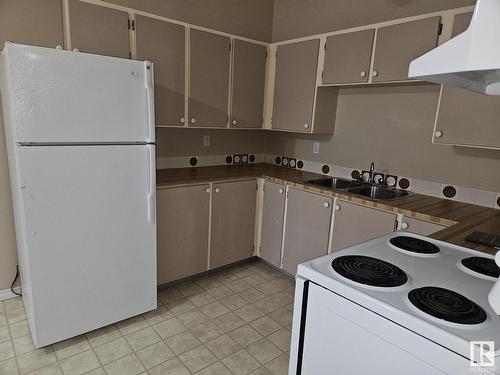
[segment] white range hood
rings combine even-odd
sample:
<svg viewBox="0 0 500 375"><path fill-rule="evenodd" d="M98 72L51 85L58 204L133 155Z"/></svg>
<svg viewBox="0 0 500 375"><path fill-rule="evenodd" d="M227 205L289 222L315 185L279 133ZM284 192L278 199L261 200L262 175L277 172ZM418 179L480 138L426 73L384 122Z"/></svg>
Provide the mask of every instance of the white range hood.
<svg viewBox="0 0 500 375"><path fill-rule="evenodd" d="M445 43L416 59L410 64L409 77L427 81L455 86L490 95L500 95L500 0L478 0L471 23L468 29Z"/></svg>

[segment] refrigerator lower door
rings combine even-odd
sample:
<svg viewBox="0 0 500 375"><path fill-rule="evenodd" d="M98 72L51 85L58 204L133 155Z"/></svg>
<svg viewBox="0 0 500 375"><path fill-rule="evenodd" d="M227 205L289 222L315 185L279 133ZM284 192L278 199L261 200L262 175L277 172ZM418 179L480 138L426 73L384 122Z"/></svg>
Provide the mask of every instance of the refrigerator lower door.
<svg viewBox="0 0 500 375"><path fill-rule="evenodd" d="M21 194L20 210L24 227L15 229L24 231L25 245L20 247L21 270L32 300L26 304L35 346L42 347L156 308L156 244L154 156L154 145L121 145L117 146L31 146L18 148Z"/></svg>

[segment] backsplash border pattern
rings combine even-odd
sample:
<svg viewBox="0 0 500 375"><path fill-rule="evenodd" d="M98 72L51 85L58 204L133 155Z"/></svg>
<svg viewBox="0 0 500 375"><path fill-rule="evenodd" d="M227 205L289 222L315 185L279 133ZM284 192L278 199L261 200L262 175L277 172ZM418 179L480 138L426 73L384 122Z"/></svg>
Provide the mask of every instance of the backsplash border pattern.
<svg viewBox="0 0 500 375"><path fill-rule="evenodd" d="M500 197L500 192L496 192L454 185L452 185L456 190L456 195L452 198L446 198L443 194L443 188L451 184L435 182L417 179L409 176L398 176L398 180L402 178L408 179L410 183L408 190L417 193L455 201L469 203L491 208L500 209L497 201ZM157 169L185 168L190 167L190 158L197 157L197 167L208 166L227 165L226 160L226 156L234 156L233 155L222 155L197 155L173 157L157 157ZM321 174L327 176L333 176L351 179L351 172L354 170L360 170L364 168L348 167L334 164L310 161L302 159L295 159L302 162L303 166L300 170ZM276 158L295 158L292 156L287 156L271 154L247 153L255 156L255 161L247 164L262 163L277 165ZM329 167L328 173L324 173L323 170L325 165Z"/></svg>

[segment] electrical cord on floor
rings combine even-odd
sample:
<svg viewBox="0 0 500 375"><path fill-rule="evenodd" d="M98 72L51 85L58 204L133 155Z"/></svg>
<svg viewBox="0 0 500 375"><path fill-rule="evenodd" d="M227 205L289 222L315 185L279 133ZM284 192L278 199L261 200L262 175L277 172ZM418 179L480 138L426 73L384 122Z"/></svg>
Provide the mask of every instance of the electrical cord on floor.
<svg viewBox="0 0 500 375"><path fill-rule="evenodd" d="M17 295L18 296L22 296L22 293L19 293L14 290L14 285L16 282L19 276L19 268L17 264L16 267L16 274L14 279L12 283L10 288L13 294Z"/></svg>

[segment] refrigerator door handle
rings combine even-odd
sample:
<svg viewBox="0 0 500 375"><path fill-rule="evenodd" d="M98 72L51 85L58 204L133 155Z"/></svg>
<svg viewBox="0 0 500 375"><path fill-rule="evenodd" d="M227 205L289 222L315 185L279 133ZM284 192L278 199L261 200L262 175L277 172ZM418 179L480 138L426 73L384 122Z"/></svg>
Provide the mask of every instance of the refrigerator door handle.
<svg viewBox="0 0 500 375"><path fill-rule="evenodd" d="M148 201L148 223L155 223L156 219L156 177L155 154L155 149L154 145L148 145L149 153L149 180L150 182L149 187L149 191L147 199Z"/></svg>
<svg viewBox="0 0 500 375"><path fill-rule="evenodd" d="M154 71L153 73L154 64L149 61L145 61L145 76L147 96L148 118L149 142L154 143L155 141L155 114L154 91Z"/></svg>

